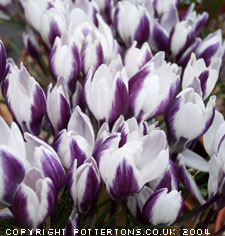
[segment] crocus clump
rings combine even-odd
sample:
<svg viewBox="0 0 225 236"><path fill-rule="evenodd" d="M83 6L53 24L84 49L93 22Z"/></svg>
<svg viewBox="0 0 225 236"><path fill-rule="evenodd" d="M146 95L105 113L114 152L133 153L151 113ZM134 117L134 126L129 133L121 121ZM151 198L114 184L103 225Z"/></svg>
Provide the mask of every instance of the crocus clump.
<svg viewBox="0 0 225 236"><path fill-rule="evenodd" d="M74 230L87 226L87 220L91 221L89 228L114 226L117 212L125 210L131 227L146 225L173 225L184 212L184 196L188 194L197 199L203 212L208 206L215 212L224 207L225 175L225 126L223 115L216 110L216 95L211 95L218 80L225 50L220 29L201 40L200 34L208 19L208 12L196 13L193 3L180 15L178 0L167 0L119 1L111 0L20 0L21 13L27 26L22 37L29 59L38 65L43 78L34 75L26 61L17 66L13 59L7 57L3 42L0 40L0 78L2 94L14 121L9 125L0 117L0 207L4 207L0 212L0 219L10 218L15 220L18 225L27 229L56 228L62 227L68 235L73 235ZM197 181L192 174L201 172L207 185L207 195L203 195ZM200 137L203 137L203 145L208 155L203 157L196 150ZM105 210L105 218L100 216L98 211L104 204L105 197L112 206ZM11 1L3 1L0 6L3 10L10 7ZM201 212L198 210L188 217L195 216Z"/></svg>

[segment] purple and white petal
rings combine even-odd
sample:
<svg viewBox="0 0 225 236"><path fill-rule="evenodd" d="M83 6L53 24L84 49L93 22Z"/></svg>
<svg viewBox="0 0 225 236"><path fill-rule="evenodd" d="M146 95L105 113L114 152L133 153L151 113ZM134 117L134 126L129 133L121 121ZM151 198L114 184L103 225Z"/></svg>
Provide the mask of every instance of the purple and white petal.
<svg viewBox="0 0 225 236"><path fill-rule="evenodd" d="M165 120L167 125L169 137L169 141L172 146L172 150L179 152L181 151L190 144L190 142L204 134L210 126L213 120L215 109L215 96L210 97L209 101L206 107L203 102L201 97L191 88L187 88L183 90L169 106L165 113ZM191 130L186 128L187 122L192 128Z"/></svg>
<svg viewBox="0 0 225 236"><path fill-rule="evenodd" d="M216 111L215 110L215 115L212 124L207 131L203 136L203 141L204 147L207 153L211 156L214 154L217 154L221 140L223 139L225 132L224 118L222 114L220 112Z"/></svg>
<svg viewBox="0 0 225 236"><path fill-rule="evenodd" d="M52 84L49 85L47 89L47 112L48 118L50 121L53 127L56 134L63 129L66 128L70 118L71 112L69 97L64 78L62 77L58 77L57 82L53 89L51 91Z"/></svg>
<svg viewBox="0 0 225 236"><path fill-rule="evenodd" d="M192 195L193 196L198 200L200 204L204 204L205 202L205 201L198 186L195 181L193 177L188 171L185 166L183 159L182 154L180 154L178 155L179 163L178 162L179 173L180 177L185 187Z"/></svg>
<svg viewBox="0 0 225 236"><path fill-rule="evenodd" d="M181 153L180 157L185 165L186 166L189 168L193 168L199 170L203 172L208 172L209 170L209 166L207 161L202 157L196 153L190 150L191 149L186 149L185 151Z"/></svg>
<svg viewBox="0 0 225 236"><path fill-rule="evenodd" d="M13 197L16 190L18 186L22 181L25 175L25 169L22 162L21 163L20 159L15 152L8 147L4 145L2 145L0 149L0 205L3 206L10 206L12 203Z"/></svg>

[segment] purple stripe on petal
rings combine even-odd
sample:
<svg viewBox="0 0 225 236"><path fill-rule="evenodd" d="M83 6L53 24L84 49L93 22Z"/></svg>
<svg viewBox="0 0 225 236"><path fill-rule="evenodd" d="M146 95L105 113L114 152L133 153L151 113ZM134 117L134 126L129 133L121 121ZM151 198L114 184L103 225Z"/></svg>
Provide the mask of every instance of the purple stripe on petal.
<svg viewBox="0 0 225 236"><path fill-rule="evenodd" d="M184 68L186 67L187 63L188 63L191 56L192 52L195 52L199 45L201 41L201 39L200 38L196 38L195 42L191 44L181 56L177 62L177 64L183 67Z"/></svg>
<svg viewBox="0 0 225 236"><path fill-rule="evenodd" d="M135 74L129 81L129 91L130 99L129 116L133 116L134 115L135 107L135 101L139 93L142 88L144 82L149 73L148 69L142 69L142 70Z"/></svg>
<svg viewBox="0 0 225 236"><path fill-rule="evenodd" d="M206 86L209 75L209 71L207 70L203 71L199 76L200 84L201 82L202 97L204 97L206 92Z"/></svg>
<svg viewBox="0 0 225 236"><path fill-rule="evenodd" d="M220 46L220 43L215 43L217 44L214 44L205 49L198 57L199 58L203 58L205 62L207 67L211 64L210 63L212 56L214 56L214 55L217 51Z"/></svg>
<svg viewBox="0 0 225 236"><path fill-rule="evenodd" d="M22 186L20 186L17 190L15 195L13 199L13 204L11 209L15 218L20 224L26 228L33 228L33 223L31 219L30 218L29 214L27 210L28 206L28 203L26 194L25 194Z"/></svg>
<svg viewBox="0 0 225 236"><path fill-rule="evenodd" d="M69 236L79 236L79 232L80 226L79 216L77 212L76 213L76 209L73 209L73 210L67 222L66 227L66 234L64 235Z"/></svg>
<svg viewBox="0 0 225 236"><path fill-rule="evenodd" d="M178 188L178 173L177 168L175 164L172 160L169 160L170 167L169 170L167 170L162 179L158 185L156 189L156 190L164 188L167 188L169 192L175 189L177 190Z"/></svg>
<svg viewBox="0 0 225 236"><path fill-rule="evenodd" d="M40 134L42 123L43 116L46 114L46 99L43 91L41 87L37 86L36 85L36 90L34 96L33 94L34 103L31 107L31 119L30 128L33 134L38 135Z"/></svg>
<svg viewBox="0 0 225 236"><path fill-rule="evenodd" d="M66 176L63 168L61 164L50 152L46 152L46 150L42 149L43 155L41 161L43 171L45 176L50 178L53 182L54 183L57 190L60 190L65 186L66 182Z"/></svg>
<svg viewBox="0 0 225 236"><path fill-rule="evenodd" d="M28 37L27 45L27 49L29 53L33 58L38 60L39 58L39 53L37 49L30 39Z"/></svg>
<svg viewBox="0 0 225 236"><path fill-rule="evenodd" d="M106 150L111 147L110 146L111 142L113 142L113 139L117 138L119 136L117 134L113 135L109 137L105 140L100 139L96 142L93 153L93 157L94 157L97 164L98 166L99 164L102 152Z"/></svg>
<svg viewBox="0 0 225 236"><path fill-rule="evenodd" d="M145 13L140 20L140 22L137 28L135 33L134 40L136 40L137 41L139 45L141 45L145 42L148 41L148 40L150 36L150 23L148 18Z"/></svg>
<svg viewBox="0 0 225 236"><path fill-rule="evenodd" d="M197 185L191 175L187 170L183 162L181 161L180 160L178 169L179 171L179 175L185 187L192 195L193 196L198 200L200 201L198 202L205 201L201 199L202 197ZM199 196L200 193L200 198Z"/></svg>
<svg viewBox="0 0 225 236"><path fill-rule="evenodd" d="M53 46L50 52L49 57L49 68L55 80L57 79L57 75L54 68L54 58L53 58L55 55L57 48L56 44L55 46Z"/></svg>
<svg viewBox="0 0 225 236"><path fill-rule="evenodd" d="M185 12L181 15L180 20L181 21L186 20L186 19L191 13L192 12L193 12L195 5L194 3L190 5Z"/></svg>
<svg viewBox="0 0 225 236"><path fill-rule="evenodd" d="M179 51L176 56L176 61L178 61L186 49L192 44L194 39L194 34L192 30L187 36L186 42L185 43L181 49Z"/></svg>
<svg viewBox="0 0 225 236"><path fill-rule="evenodd" d="M82 201L80 204L80 208L84 211L86 211L95 201L98 195L100 188L100 186L99 179L98 179L96 171L93 165L91 166L89 166L89 168L88 173L86 178L85 189Z"/></svg>
<svg viewBox="0 0 225 236"><path fill-rule="evenodd" d="M208 13L204 12L203 13L200 20L196 23L194 31L194 37L197 37L198 35L201 31L205 25L208 19L208 15L209 17Z"/></svg>
<svg viewBox="0 0 225 236"><path fill-rule="evenodd" d="M167 132L169 137L168 138L169 143L172 144L176 143L176 131L174 126L173 125L174 121L174 117L177 112L178 112L179 108L179 106L180 98L175 98L169 105L166 110L164 114L164 116L167 128Z"/></svg>
<svg viewBox="0 0 225 236"><path fill-rule="evenodd" d="M113 21L114 25L114 26L117 32L118 32L118 21L119 21L118 17L119 11L119 7L117 7L115 11L114 20L113 18L114 22Z"/></svg>
<svg viewBox="0 0 225 236"><path fill-rule="evenodd" d="M169 38L165 33L160 27L158 23L156 22L154 26L153 33L153 37L154 35L155 42L157 46L158 50L167 52L169 48Z"/></svg>
<svg viewBox="0 0 225 236"><path fill-rule="evenodd" d="M61 32L58 27L57 23L53 20L52 20L50 24L50 29L48 37L48 39L51 45L53 45L56 37L59 36L59 37L61 36Z"/></svg>
<svg viewBox="0 0 225 236"><path fill-rule="evenodd" d="M224 134L220 141L217 149L217 153L218 153L220 148L222 144L225 139L225 134Z"/></svg>
<svg viewBox="0 0 225 236"><path fill-rule="evenodd" d="M122 147L127 141L127 133L125 132L125 128L123 124L120 128L119 126L118 132L122 133L121 134L121 138L119 143L119 147Z"/></svg>
<svg viewBox="0 0 225 236"><path fill-rule="evenodd" d="M58 152L58 149L61 142L61 136L64 132L64 130L62 130L55 135L53 145L52 145L56 152Z"/></svg>
<svg viewBox="0 0 225 236"><path fill-rule="evenodd" d="M159 105L154 112L153 111L147 119L150 119L160 114L161 113L163 113L173 99L174 99L178 92L180 84L180 80L178 77L176 81L174 84L171 84L168 95L166 98L167 99L162 100L162 101Z"/></svg>
<svg viewBox="0 0 225 236"><path fill-rule="evenodd" d="M102 50L102 45L99 43L96 49L97 59L96 69L95 69L96 71L98 67L102 64L103 64L104 60L103 49Z"/></svg>
<svg viewBox="0 0 225 236"><path fill-rule="evenodd" d="M72 53L73 59L72 66L73 70L72 70L70 75L69 78L69 89L71 93L75 93L74 92L76 88L76 79L79 74L80 74L81 68L81 61L78 49L76 45L73 45L72 49Z"/></svg>
<svg viewBox="0 0 225 236"><path fill-rule="evenodd" d="M140 189L139 184L138 186L138 181L135 176L133 170L132 166L129 165L129 163L127 163L126 159L123 159L119 166L117 168L115 175L112 186L111 185L110 192L111 196L115 199L122 199L127 197L131 194L137 193Z"/></svg>
<svg viewBox="0 0 225 236"><path fill-rule="evenodd" d="M6 52L3 44L1 40L0 41L0 84L3 79L5 75L6 67Z"/></svg>
<svg viewBox="0 0 225 236"><path fill-rule="evenodd" d="M77 141L73 139L70 144L70 148L71 156L72 158L77 159L77 167L81 166L84 162L86 159L87 158L85 154L80 148L77 142L75 142Z"/></svg>
<svg viewBox="0 0 225 236"><path fill-rule="evenodd" d="M4 150L1 150L0 153L1 160L0 161L1 165L4 188L3 199L6 202L11 203L14 192L19 184L20 184L23 179L25 175L25 171L24 167L21 162L10 153Z"/></svg>
<svg viewBox="0 0 225 236"><path fill-rule="evenodd" d="M120 115L124 115L124 117L127 113L129 104L129 98L127 89L124 83L121 78L118 78L116 82L116 86L114 95L114 99L112 105L111 112L110 110L109 122L108 122L110 126L114 124L113 123Z"/></svg>
<svg viewBox="0 0 225 236"><path fill-rule="evenodd" d="M68 190L70 193L71 195L72 189L72 188L74 180L73 178L74 172L75 170L73 169L77 167L73 164L69 170L68 174L67 175L67 184L66 182Z"/></svg>
<svg viewBox="0 0 225 236"><path fill-rule="evenodd" d="M57 130L60 131L63 129L66 129L71 115L70 109L70 105L63 95L61 93L60 95L60 112L61 114L59 122L57 125Z"/></svg>

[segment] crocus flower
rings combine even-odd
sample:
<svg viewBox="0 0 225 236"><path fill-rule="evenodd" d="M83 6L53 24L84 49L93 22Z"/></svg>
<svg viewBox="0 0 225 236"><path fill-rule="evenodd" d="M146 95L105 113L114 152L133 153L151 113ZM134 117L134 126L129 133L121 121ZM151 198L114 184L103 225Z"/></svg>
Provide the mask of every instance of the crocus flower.
<svg viewBox="0 0 225 236"><path fill-rule="evenodd" d="M150 18L149 16L146 8L140 4L135 4L134 2L128 1L121 1L119 2L118 2L114 10L114 24L117 31L120 37L125 43L126 45L130 45L135 39L140 45L148 40L150 36Z"/></svg>
<svg viewBox="0 0 225 236"><path fill-rule="evenodd" d="M31 229L35 229L39 227L53 211L56 203L56 196L57 198L55 187L51 179L49 178L44 178L41 173L37 168L31 168L26 174L25 178L21 184L18 187L14 196L13 200L12 211L15 218L18 222L25 227Z"/></svg>
<svg viewBox="0 0 225 236"><path fill-rule="evenodd" d="M125 116L128 108L128 98L127 77L126 72L124 67L121 72L121 70L114 70L108 66L103 63L96 71L94 74L91 70L88 74L84 86L84 97L87 105L90 110L97 120L101 123L105 121L111 124L122 114Z"/></svg>
<svg viewBox="0 0 225 236"><path fill-rule="evenodd" d="M157 115L165 111L165 110L168 105L176 95L179 86L180 78L180 70L176 64L166 63L165 59L165 55L162 51L153 57L151 61L147 63L144 67L129 80L130 107L130 115L137 117L138 121L145 120L152 118Z"/></svg>
<svg viewBox="0 0 225 236"><path fill-rule="evenodd" d="M41 18L45 11L48 7L50 2L48 1L41 1L41 2L37 0L20 0L21 5L24 11L27 22L37 31L40 32Z"/></svg>
<svg viewBox="0 0 225 236"><path fill-rule="evenodd" d="M131 194L139 192L144 185L145 184L161 175L165 169L168 163L169 153L167 146L166 137L164 132L159 130L154 130L139 141L132 141L128 142L121 147L115 146L114 145L103 151L99 163L99 168L102 178L106 185L107 190L113 199L123 199ZM120 138L117 140L119 145Z"/></svg>
<svg viewBox="0 0 225 236"><path fill-rule="evenodd" d="M176 7L178 3L178 0L170 0L166 1L154 0L153 3L154 1L153 5L158 16L160 16L165 13L169 11L171 6L172 5Z"/></svg>
<svg viewBox="0 0 225 236"><path fill-rule="evenodd" d="M182 19L182 20L177 22L171 34L171 38L170 45L172 56L178 58L184 51L193 41L198 35L201 31L201 30L204 26L208 18L208 14L205 12L201 13L203 14L198 14L194 11L189 11Z"/></svg>
<svg viewBox="0 0 225 236"><path fill-rule="evenodd" d="M90 32L85 39L85 40L82 47L81 52L82 67L83 67L84 74L88 74L87 73L91 66L92 66L94 71L104 62L103 51L101 43L99 39L95 37L95 33L93 36L92 32Z"/></svg>
<svg viewBox="0 0 225 236"><path fill-rule="evenodd" d="M54 7L51 7L45 11L41 18L40 27L39 33L41 34L42 38L46 44L50 47L53 45L56 38L56 37L60 37L66 29L67 24L65 15L60 11Z"/></svg>
<svg viewBox="0 0 225 236"><path fill-rule="evenodd" d="M47 114L50 121L54 129L55 133L57 133L63 129L67 127L68 122L70 118L71 112L69 97L66 85L64 80L63 77L58 77L57 82L54 88L51 91L52 84L49 85L47 89L46 95L47 99Z"/></svg>
<svg viewBox="0 0 225 236"><path fill-rule="evenodd" d="M57 80L58 76L62 76L65 80L68 90L71 94L72 93L74 92L76 83L76 79L80 72L80 57L78 51L78 49L75 43L69 34L65 33L61 38L57 37L54 44L49 57L49 66L51 71L55 78ZM64 66L61 65L62 61L64 62Z"/></svg>
<svg viewBox="0 0 225 236"><path fill-rule="evenodd" d="M191 87L195 89L198 89L198 85L194 84L198 82L200 89L200 95L201 93L204 101L210 94L214 88L215 85L218 79L219 71L221 63L221 58L212 58L211 63L208 67L205 65L205 61L201 58L197 60L195 54L193 53L184 71L182 83L182 88L185 89L183 88Z"/></svg>
<svg viewBox="0 0 225 236"><path fill-rule="evenodd" d="M63 166L69 170L76 158L78 167L88 158L92 155L93 150L94 146L94 131L92 125L88 116L83 113L79 107L76 107L72 114L68 124L67 130L65 129L58 133L55 138L54 143L54 147L58 154Z"/></svg>
<svg viewBox="0 0 225 236"><path fill-rule="evenodd" d="M128 77L129 78L130 78L138 72L153 56L150 48L149 45L145 42L140 49L136 47L137 45L137 41L134 41L131 46L132 47L129 47L125 53L124 60L124 66L125 66Z"/></svg>
<svg viewBox="0 0 225 236"><path fill-rule="evenodd" d="M77 163L76 159L68 174L68 188L75 205L77 207L78 211L82 213L86 210L93 204L97 197L100 189L100 175L95 161L94 158L90 157L80 166L77 169Z"/></svg>
<svg viewBox="0 0 225 236"><path fill-rule="evenodd" d="M139 218L143 223L153 225L169 225L173 224L180 215L182 211L183 207L183 202L182 198L181 193L176 190L173 190L169 192L167 188L162 188L154 192L150 188L145 186L141 191L133 196L129 196L127 203L129 209L131 210L132 214Z"/></svg>
<svg viewBox="0 0 225 236"><path fill-rule="evenodd" d="M209 101L206 107L205 106L202 99L200 95L193 90L193 88L187 88L180 92L174 100L168 107L165 113L165 119L167 127L169 138L169 142L173 151L180 152L189 147L192 141L204 134L210 126L213 120L215 108L215 96L210 97ZM187 124L193 128L189 129L187 128Z"/></svg>
<svg viewBox="0 0 225 236"><path fill-rule="evenodd" d="M223 43L222 34L221 30L218 30L208 35L199 45L196 51L196 56L197 54L198 58L203 58L206 64L206 66L209 66L211 64L212 58L216 57L217 58L223 58L225 51L225 43Z"/></svg>
<svg viewBox="0 0 225 236"><path fill-rule="evenodd" d="M8 64L8 72L5 78L3 85L2 84L3 89L3 93L10 111L13 116L14 120L18 123L23 132L27 131L32 133L38 136L41 130L42 120L46 112L46 98L44 93L42 89L35 79L30 75L25 67L22 63L20 70L11 60Z"/></svg>
<svg viewBox="0 0 225 236"><path fill-rule="evenodd" d="M147 224L158 225L169 225L173 224L181 213L183 208L183 200L181 194L181 192L176 191L178 190L173 190L170 192L165 188L158 190L152 194L143 207L142 211L142 215L143 219Z"/></svg>
<svg viewBox="0 0 225 236"><path fill-rule="evenodd" d="M38 168L42 175L42 176L47 177L51 179L54 185L57 192L58 193L60 193L64 189L66 181L66 175L63 167L57 154L51 146L41 139L31 134L27 133L25 133L25 137L26 143L25 142L26 152L26 159L29 163L29 168L33 167Z"/></svg>

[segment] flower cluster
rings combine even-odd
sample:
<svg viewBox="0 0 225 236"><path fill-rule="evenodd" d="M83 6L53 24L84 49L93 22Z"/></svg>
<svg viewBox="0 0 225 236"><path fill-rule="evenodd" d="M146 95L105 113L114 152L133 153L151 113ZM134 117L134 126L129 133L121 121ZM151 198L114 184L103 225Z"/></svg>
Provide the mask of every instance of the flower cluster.
<svg viewBox="0 0 225 236"><path fill-rule="evenodd" d="M154 225L172 225L183 212L183 198L179 182L202 204L215 199L211 208L217 210L224 207L224 197L225 181L224 139L225 132L223 116L215 110L216 95L210 96L217 82L225 50L220 29L203 39L199 36L208 18L208 13L197 14L193 4L180 16L177 1L145 0L120 1L108 0L20 0L20 5L25 17L28 27L23 36L24 45L32 58L39 62L44 48L53 82L46 87L38 83L38 78L34 78L23 63L18 67L11 58L7 58L3 43L0 41L0 77L2 94L14 120L10 127L0 117L0 206L6 207L0 213L0 218L13 218L22 226L29 229L40 228L48 217L53 218L58 201L64 192L69 193L73 203L70 216L64 226L68 235L79 226L79 216L89 211L92 216L101 190L104 187L113 201L122 204L141 224ZM209 173L208 188L208 199L202 195L189 168ZM196 141L203 135L205 149L210 157L209 161L195 152ZM52 141L43 138L44 131L51 135ZM10 7L10 1L4 1L5 7Z"/></svg>

